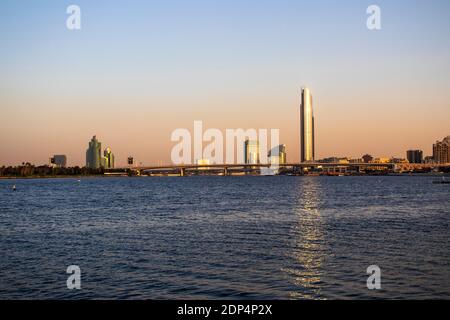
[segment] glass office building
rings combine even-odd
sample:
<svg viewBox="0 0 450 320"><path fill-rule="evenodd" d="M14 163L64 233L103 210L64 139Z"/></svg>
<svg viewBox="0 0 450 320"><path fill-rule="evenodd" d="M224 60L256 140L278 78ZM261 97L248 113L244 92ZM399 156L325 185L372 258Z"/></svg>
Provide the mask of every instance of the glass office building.
<svg viewBox="0 0 450 320"><path fill-rule="evenodd" d="M102 166L107 169L115 168L114 167L114 155L111 150L110 147L108 147L104 150L104 154Z"/></svg>
<svg viewBox="0 0 450 320"><path fill-rule="evenodd" d="M247 139L244 144L244 160L245 164L259 164L260 162L259 147L259 141L256 141Z"/></svg>
<svg viewBox="0 0 450 320"><path fill-rule="evenodd" d="M302 88L301 98L300 113L300 147L301 153L300 158L301 162L307 162L314 161L315 152L314 139L314 119L312 101L312 96L310 90L307 88Z"/></svg>
<svg viewBox="0 0 450 320"><path fill-rule="evenodd" d="M93 169L97 169L101 167L102 156L101 155L101 143L97 140L96 136L93 136L93 137L89 143L89 146L86 152L86 167L89 168Z"/></svg>

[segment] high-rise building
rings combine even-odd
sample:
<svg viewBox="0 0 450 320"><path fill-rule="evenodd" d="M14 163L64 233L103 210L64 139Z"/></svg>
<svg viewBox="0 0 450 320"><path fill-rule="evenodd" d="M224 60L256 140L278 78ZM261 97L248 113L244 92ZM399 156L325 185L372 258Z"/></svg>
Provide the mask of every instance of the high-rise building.
<svg viewBox="0 0 450 320"><path fill-rule="evenodd" d="M244 160L245 164L259 164L260 162L259 147L259 141L252 140L246 139L245 143L244 144Z"/></svg>
<svg viewBox="0 0 450 320"><path fill-rule="evenodd" d="M111 150L110 147L107 147L104 151L104 155L102 159L102 167L108 169L114 168L114 155Z"/></svg>
<svg viewBox="0 0 450 320"><path fill-rule="evenodd" d="M283 145L279 145L271 149L268 153L268 157L271 164L286 164L287 162L286 149L286 145L282 144Z"/></svg>
<svg viewBox="0 0 450 320"><path fill-rule="evenodd" d="M49 159L50 166L56 167L65 168L67 164L67 159L66 155L55 155Z"/></svg>
<svg viewBox="0 0 450 320"><path fill-rule="evenodd" d="M423 163L423 151L421 150L408 150L407 153L407 159L409 163L414 163L418 164L419 163Z"/></svg>
<svg viewBox="0 0 450 320"><path fill-rule="evenodd" d="M97 140L96 136L93 136L93 137L89 143L89 146L86 152L86 167L89 168L93 169L97 169L101 167L101 143Z"/></svg>
<svg viewBox="0 0 450 320"><path fill-rule="evenodd" d="M450 163L450 136L446 136L442 141L436 141L436 142L433 146L433 159L438 163Z"/></svg>
<svg viewBox="0 0 450 320"><path fill-rule="evenodd" d="M313 109L312 96L308 88L302 88L301 98L300 113L300 151L301 149L300 160L302 162L307 162L314 161L315 153L314 120Z"/></svg>

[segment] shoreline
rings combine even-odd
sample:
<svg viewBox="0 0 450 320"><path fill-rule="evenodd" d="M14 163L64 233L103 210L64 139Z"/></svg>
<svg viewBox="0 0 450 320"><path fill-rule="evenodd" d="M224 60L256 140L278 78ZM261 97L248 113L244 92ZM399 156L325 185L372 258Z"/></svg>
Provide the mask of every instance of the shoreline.
<svg viewBox="0 0 450 320"><path fill-rule="evenodd" d="M80 176L30 176L20 177L4 176L0 176L0 180L24 180L47 179L73 179L80 180L78 179L105 178L143 178L166 177L168 178L173 177L179 177L178 175L168 176L163 175L153 176L149 176L145 175L141 176L115 175L82 175ZM401 177L450 177L450 174L446 173L392 173L390 174L375 174L353 175L340 175L342 176L334 175L304 175L302 177L334 177L338 178L347 177L378 177L382 176ZM268 177L265 175L228 175L231 177ZM184 176L187 177L223 177L219 175L193 175L191 176ZM293 177L302 175L277 175L273 175L276 176Z"/></svg>
<svg viewBox="0 0 450 320"><path fill-rule="evenodd" d="M103 177L107 177L109 176L99 175L91 175L87 176L32 176L18 177L4 176L0 176L0 180L23 180L42 179L73 179L90 178Z"/></svg>

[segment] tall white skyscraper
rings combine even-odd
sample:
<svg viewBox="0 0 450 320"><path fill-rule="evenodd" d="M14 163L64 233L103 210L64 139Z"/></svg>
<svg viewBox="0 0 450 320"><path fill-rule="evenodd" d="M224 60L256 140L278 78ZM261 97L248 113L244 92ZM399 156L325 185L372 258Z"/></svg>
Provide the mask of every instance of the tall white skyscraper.
<svg viewBox="0 0 450 320"><path fill-rule="evenodd" d="M305 87L306 88L302 88L301 98L300 113L300 162L307 162L314 161L315 154L314 137L314 119L312 101L312 97L311 93L309 89Z"/></svg>

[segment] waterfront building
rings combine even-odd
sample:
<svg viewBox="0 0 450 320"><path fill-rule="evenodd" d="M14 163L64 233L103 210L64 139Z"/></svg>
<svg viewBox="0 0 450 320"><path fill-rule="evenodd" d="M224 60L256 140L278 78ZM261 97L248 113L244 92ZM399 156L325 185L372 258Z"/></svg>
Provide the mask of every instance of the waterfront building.
<svg viewBox="0 0 450 320"><path fill-rule="evenodd" d="M102 159L102 167L107 169L111 169L114 168L114 155L111 150L110 147L107 147L104 151L104 155Z"/></svg>
<svg viewBox="0 0 450 320"><path fill-rule="evenodd" d="M339 158L337 157L328 157L326 158L324 158L317 161L320 163L337 163Z"/></svg>
<svg viewBox="0 0 450 320"><path fill-rule="evenodd" d="M433 146L433 158L436 163L450 163L450 136L446 136L442 141L436 141L436 142Z"/></svg>
<svg viewBox="0 0 450 320"><path fill-rule="evenodd" d="M131 156L130 155L127 159L127 162L129 166L133 166L134 164L134 158Z"/></svg>
<svg viewBox="0 0 450 320"><path fill-rule="evenodd" d="M344 164L348 164L352 161L348 158L346 157L341 158L337 157L327 157L329 158L325 158L317 161L320 163L329 163Z"/></svg>
<svg viewBox="0 0 450 320"><path fill-rule="evenodd" d="M372 163L385 164L390 163L392 162L390 158L382 157L378 158L375 158L372 162Z"/></svg>
<svg viewBox="0 0 450 320"><path fill-rule="evenodd" d="M67 159L66 155L55 155L49 159L49 162L50 166L54 167L65 168L67 165Z"/></svg>
<svg viewBox="0 0 450 320"><path fill-rule="evenodd" d="M423 163L423 151L421 150L408 150L407 153L407 159L409 163Z"/></svg>
<svg viewBox="0 0 450 320"><path fill-rule="evenodd" d="M405 164L409 163L407 159L401 158L397 158L394 157L390 158L389 162L391 163L400 164Z"/></svg>
<svg viewBox="0 0 450 320"><path fill-rule="evenodd" d="M362 160L363 158L364 163L371 163L373 161L373 157L371 155L367 154L366 154L362 156Z"/></svg>
<svg viewBox="0 0 450 320"><path fill-rule="evenodd" d="M197 159L196 164L197 162L197 165L201 166L210 165L210 160L208 159ZM199 168L197 169L199 170L209 170L209 168L201 167Z"/></svg>
<svg viewBox="0 0 450 320"><path fill-rule="evenodd" d="M301 95L300 114L300 162L310 162L314 161L315 153L314 119L313 110L313 105L311 91L306 87L302 89Z"/></svg>
<svg viewBox="0 0 450 320"><path fill-rule="evenodd" d="M344 164L349 163L349 159L347 158L341 158L334 156L333 157L329 157L318 160L317 162L322 163L339 163Z"/></svg>
<svg viewBox="0 0 450 320"><path fill-rule="evenodd" d="M433 157L434 156L426 156L424 159L424 163L429 164L434 164L436 163Z"/></svg>
<svg viewBox="0 0 450 320"><path fill-rule="evenodd" d="M259 141L246 139L244 143L244 160L245 164L259 164L260 162L259 145Z"/></svg>
<svg viewBox="0 0 450 320"><path fill-rule="evenodd" d="M210 160L208 159L197 159L197 165L208 165L210 164Z"/></svg>
<svg viewBox="0 0 450 320"><path fill-rule="evenodd" d="M101 156L101 144L102 143L97 140L96 136L93 136L93 137L89 143L89 146L86 152L86 166L87 168L96 169L100 168L102 164L101 161L102 157Z"/></svg>
<svg viewBox="0 0 450 320"><path fill-rule="evenodd" d="M287 163L286 146L287 145L283 144L275 147L271 149L268 153L268 157L271 164L285 164Z"/></svg>

